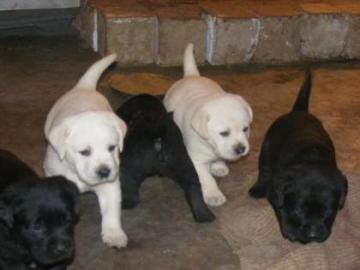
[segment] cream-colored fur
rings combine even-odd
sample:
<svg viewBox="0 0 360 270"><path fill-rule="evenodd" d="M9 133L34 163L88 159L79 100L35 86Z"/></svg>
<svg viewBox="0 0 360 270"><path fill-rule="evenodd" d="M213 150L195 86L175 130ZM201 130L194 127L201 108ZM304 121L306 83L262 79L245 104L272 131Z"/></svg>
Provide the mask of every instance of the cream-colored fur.
<svg viewBox="0 0 360 270"><path fill-rule="evenodd" d="M174 112L174 120L181 129L187 149L198 173L204 198L206 203L212 206L217 206L225 203L226 199L218 187L216 181L213 176L221 177L226 176L230 171L223 160L229 160L233 161L247 154L250 148L248 140L250 133L250 125L252 121L252 111L250 106L241 96L227 93L214 81L200 75L195 62L193 54L193 45L189 44L185 50L184 59L184 78L176 82L167 92L164 99L164 104L167 110Z"/></svg>
<svg viewBox="0 0 360 270"><path fill-rule="evenodd" d="M57 101L48 114L45 125L45 134L48 144L44 165L44 169L47 176L56 175L63 175L76 184L81 192L93 191L98 197L102 218L102 237L104 242L111 246L118 247L123 247L127 245L127 237L121 226L121 194L119 174L119 152L123 147L123 141L126 131L126 124L113 113L111 106L103 95L96 91L97 82L103 71L116 60L116 54L105 57L92 65L78 82L75 87L65 94Z"/></svg>

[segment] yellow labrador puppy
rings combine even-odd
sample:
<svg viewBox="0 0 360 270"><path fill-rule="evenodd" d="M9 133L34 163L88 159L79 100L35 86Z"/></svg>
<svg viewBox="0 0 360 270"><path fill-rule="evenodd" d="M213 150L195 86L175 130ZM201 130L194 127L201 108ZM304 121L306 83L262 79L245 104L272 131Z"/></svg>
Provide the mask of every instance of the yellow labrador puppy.
<svg viewBox="0 0 360 270"><path fill-rule="evenodd" d="M167 92L164 99L164 104L168 111L174 111L174 119L182 131L187 149L198 173L205 202L209 205L214 206L219 206L226 202L226 198L220 190L213 176L221 177L225 176L230 172L224 161L228 160L233 161L247 154L250 148L248 140L250 133L250 125L252 121L252 110L249 105L241 96L227 93L215 82L200 75L196 65L193 53L193 45L189 44L185 50L184 59L184 78L176 82Z"/></svg>
<svg viewBox="0 0 360 270"><path fill-rule="evenodd" d="M126 131L126 124L114 114L110 105L104 96L96 91L97 81L105 69L116 60L116 55L112 54L100 60L92 65L73 88L57 101L48 114L45 125L45 134L48 144L44 165L44 169L47 176L56 175L63 175L77 184L80 192L94 191L98 197L102 218L102 237L104 242L113 247L125 247L127 243L127 237L122 228L120 219L121 203L121 193L119 175L119 154L123 147L123 141Z"/></svg>

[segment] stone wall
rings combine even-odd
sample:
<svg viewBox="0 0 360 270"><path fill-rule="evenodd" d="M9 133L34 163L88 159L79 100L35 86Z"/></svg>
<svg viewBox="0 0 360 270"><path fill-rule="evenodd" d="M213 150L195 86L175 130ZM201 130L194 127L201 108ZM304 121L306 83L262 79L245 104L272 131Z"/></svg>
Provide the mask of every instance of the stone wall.
<svg viewBox="0 0 360 270"><path fill-rule="evenodd" d="M317 1L309 4L308 1L273 1L269 3L248 0L238 1L231 0L217 1L198 1L110 0L90 0L81 5L80 29L85 40L96 50L105 55L114 52L118 53L118 62L123 65L134 66L153 64L164 66L181 66L183 51L187 43L191 42L195 44L196 57L199 64L209 63L213 65L227 65L248 63L279 64L307 61L350 59L360 59L360 1L349 0Z"/></svg>

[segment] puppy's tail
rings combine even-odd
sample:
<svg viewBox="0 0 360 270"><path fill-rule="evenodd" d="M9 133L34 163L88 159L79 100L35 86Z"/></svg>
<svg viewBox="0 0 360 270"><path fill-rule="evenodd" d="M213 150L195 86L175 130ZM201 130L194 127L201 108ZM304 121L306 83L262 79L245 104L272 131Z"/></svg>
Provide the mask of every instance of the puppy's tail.
<svg viewBox="0 0 360 270"><path fill-rule="evenodd" d="M308 68L305 73L305 80L300 90L297 98L293 106L292 111L308 111L310 94L311 94L312 82L312 75L310 70Z"/></svg>
<svg viewBox="0 0 360 270"><path fill-rule="evenodd" d="M183 65L184 77L189 76L198 76L200 75L194 58L194 45L191 43L189 43L186 48L184 54Z"/></svg>
<svg viewBox="0 0 360 270"><path fill-rule="evenodd" d="M111 54L99 60L92 65L79 80L76 86L76 88L81 88L94 89L95 91L97 83L100 77L106 68L112 64L116 59L117 55L115 54Z"/></svg>

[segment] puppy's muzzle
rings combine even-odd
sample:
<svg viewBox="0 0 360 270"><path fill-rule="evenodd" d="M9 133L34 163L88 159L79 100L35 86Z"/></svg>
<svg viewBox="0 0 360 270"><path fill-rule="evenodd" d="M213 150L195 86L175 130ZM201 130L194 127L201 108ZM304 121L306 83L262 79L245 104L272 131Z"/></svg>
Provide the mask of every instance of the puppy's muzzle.
<svg viewBox="0 0 360 270"><path fill-rule="evenodd" d="M327 229L326 229L324 225L318 224L309 224L305 226L304 226L302 234L303 234L303 238L305 238L307 243L308 242L314 241L317 242L322 242L326 240L329 234Z"/></svg>
<svg viewBox="0 0 360 270"><path fill-rule="evenodd" d="M39 257L38 261L43 264L53 264L61 261L70 259L73 257L74 253L74 241L70 238L72 237L55 237L50 240L46 246L46 251L42 253L43 258Z"/></svg>
<svg viewBox="0 0 360 270"><path fill-rule="evenodd" d="M96 172L97 176L101 179L105 179L108 178L111 172L111 168L110 170L107 166L103 165L101 166L100 166Z"/></svg>
<svg viewBox="0 0 360 270"><path fill-rule="evenodd" d="M71 240L59 240L55 245L53 248L53 251L54 255L59 256L63 255L64 253L68 253L68 251L72 249L72 245Z"/></svg>

